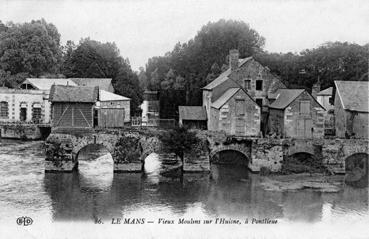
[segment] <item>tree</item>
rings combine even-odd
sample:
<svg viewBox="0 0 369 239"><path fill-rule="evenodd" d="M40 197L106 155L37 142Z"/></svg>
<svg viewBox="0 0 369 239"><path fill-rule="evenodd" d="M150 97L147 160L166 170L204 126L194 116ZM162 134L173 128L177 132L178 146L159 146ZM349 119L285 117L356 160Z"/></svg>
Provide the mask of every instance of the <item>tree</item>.
<svg viewBox="0 0 369 239"><path fill-rule="evenodd" d="M181 84L185 86L187 98L186 104L195 105L201 104L201 89L207 82L209 73L212 66L216 63L218 67L224 64L230 49L237 48L240 52L240 57L246 57L260 52L264 44L264 38L247 24L241 21L225 20L220 20L216 22L210 22L201 29L194 38L183 44L177 42L172 51L167 53L163 56L155 57L150 58L146 66L146 75L151 77L150 89L159 89L157 79L165 79L163 85L165 89L170 88L171 82L167 80L167 72L171 69L178 75L184 78L184 83ZM213 77L220 72L216 71L213 75L209 77ZM152 76L156 79L152 82Z"/></svg>
<svg viewBox="0 0 369 239"><path fill-rule="evenodd" d="M65 47L65 60L63 64L64 73L69 77L98 78L112 78L112 83L116 93L131 98L131 113L134 115L140 111L139 106L142 101L142 89L140 88L139 81L137 74L133 72L129 63L129 60L122 57L115 43L103 43L88 38L80 40L79 45L73 50L74 47L72 43L71 43Z"/></svg>
<svg viewBox="0 0 369 239"><path fill-rule="evenodd" d="M184 127L175 127L175 128L165 132L160 138L165 148L168 152L174 152L182 161L183 163L184 158L184 154L191 151L196 144L198 144L199 140L195 132L191 131Z"/></svg>
<svg viewBox="0 0 369 239"><path fill-rule="evenodd" d="M206 78L206 83L208 84L214 80L214 79L218 77L221 72L221 70L218 64L216 63L214 63L211 68L209 73Z"/></svg>
<svg viewBox="0 0 369 239"><path fill-rule="evenodd" d="M144 90L148 88L149 83L148 81L148 77L146 75L145 69L142 67L140 67L139 70L138 77L140 88Z"/></svg>
<svg viewBox="0 0 369 239"><path fill-rule="evenodd" d="M5 26L4 24L0 23L0 69L14 75L21 73L26 73L32 76L37 77L45 73L55 73L59 71L61 60L60 35L54 25L45 21L44 18L40 20L33 20L29 23L17 24L9 23Z"/></svg>
<svg viewBox="0 0 369 239"><path fill-rule="evenodd" d="M165 78L161 83L161 89L165 90L172 89L175 82L175 79L176 77L174 72L173 69L170 69L167 73Z"/></svg>

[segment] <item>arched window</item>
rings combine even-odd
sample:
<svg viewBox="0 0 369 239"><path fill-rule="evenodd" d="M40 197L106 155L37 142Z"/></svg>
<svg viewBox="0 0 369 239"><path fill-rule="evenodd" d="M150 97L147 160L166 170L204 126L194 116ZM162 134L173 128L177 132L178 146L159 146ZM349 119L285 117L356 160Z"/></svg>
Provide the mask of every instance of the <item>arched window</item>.
<svg viewBox="0 0 369 239"><path fill-rule="evenodd" d="M41 104L39 103L34 103L32 107L32 122L37 123L41 123Z"/></svg>
<svg viewBox="0 0 369 239"><path fill-rule="evenodd" d="M9 113L8 102L4 101L3 101L1 102L0 103L0 118L8 118Z"/></svg>

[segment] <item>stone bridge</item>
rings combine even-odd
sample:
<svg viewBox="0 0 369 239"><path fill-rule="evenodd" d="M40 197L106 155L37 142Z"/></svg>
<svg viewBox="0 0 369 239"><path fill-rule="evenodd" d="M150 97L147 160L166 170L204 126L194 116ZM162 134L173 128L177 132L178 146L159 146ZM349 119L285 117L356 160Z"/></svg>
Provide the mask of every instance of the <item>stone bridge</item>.
<svg viewBox="0 0 369 239"><path fill-rule="evenodd" d="M245 156L248 166L251 171L258 172L263 166L273 172L277 172L281 170L283 164L288 157L298 153L303 153L311 155L315 160L319 160L331 171L335 173L345 173L347 160L357 160L355 155L364 155L368 156L368 140L350 139L278 139L233 137L218 133L203 131L197 131L197 135L201 139L199 144L191 152L184 155L183 168L184 172L208 172L210 169L210 162L214 156L223 151L236 151ZM105 130L95 130L88 133L77 133L53 132L46 141L46 158L45 171L70 171L78 165L78 155L81 149L91 144L99 144L104 146L110 153L114 161L114 172L141 172L143 167L144 161L147 156L152 153L171 153L165 151L159 138L160 130L150 129ZM364 163L364 168L368 168L367 159Z"/></svg>

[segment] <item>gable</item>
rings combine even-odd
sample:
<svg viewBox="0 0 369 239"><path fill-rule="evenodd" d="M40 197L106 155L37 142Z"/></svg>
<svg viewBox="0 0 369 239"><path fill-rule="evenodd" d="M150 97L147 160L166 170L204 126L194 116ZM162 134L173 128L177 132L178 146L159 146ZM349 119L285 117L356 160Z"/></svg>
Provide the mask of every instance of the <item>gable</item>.
<svg viewBox="0 0 369 239"><path fill-rule="evenodd" d="M342 105L345 110L349 110L361 112L369 112L369 103L368 105L369 97L369 82L355 81L335 81L337 95L338 95Z"/></svg>
<svg viewBox="0 0 369 239"><path fill-rule="evenodd" d="M229 78L236 82L239 85L243 87L245 79L251 79L255 80L259 79L263 80L263 90L269 93L274 93L279 89L286 88L279 78L272 74L268 68L264 66L254 59L250 59L250 60L244 63L241 67L237 69L229 75Z"/></svg>
<svg viewBox="0 0 369 239"><path fill-rule="evenodd" d="M237 96L243 96L243 98L248 99L253 102L253 103L259 107L253 99L253 98L248 95L245 91L240 88L230 88L217 100L210 106L213 108L220 109L221 107L227 103L232 99Z"/></svg>

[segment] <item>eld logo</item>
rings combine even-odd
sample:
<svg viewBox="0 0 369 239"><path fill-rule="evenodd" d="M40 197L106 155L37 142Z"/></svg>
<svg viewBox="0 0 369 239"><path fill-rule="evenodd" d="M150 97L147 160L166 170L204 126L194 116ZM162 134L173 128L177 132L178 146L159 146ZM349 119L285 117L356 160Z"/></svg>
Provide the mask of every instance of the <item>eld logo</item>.
<svg viewBox="0 0 369 239"><path fill-rule="evenodd" d="M17 221L17 224L21 226L21 225L26 226L32 225L33 221L33 219L32 218L23 216L24 217L21 217L17 218L16 223Z"/></svg>

